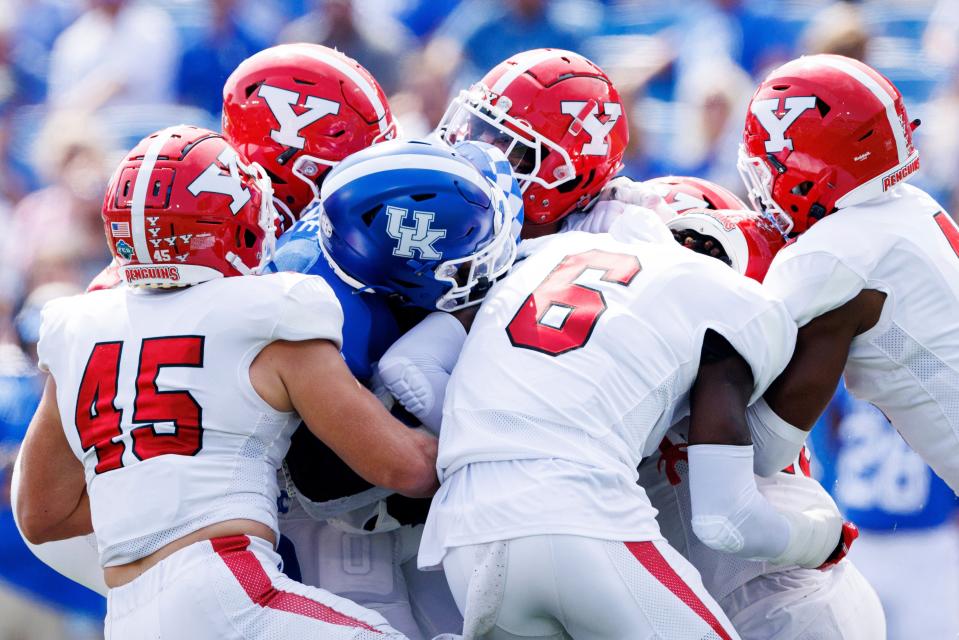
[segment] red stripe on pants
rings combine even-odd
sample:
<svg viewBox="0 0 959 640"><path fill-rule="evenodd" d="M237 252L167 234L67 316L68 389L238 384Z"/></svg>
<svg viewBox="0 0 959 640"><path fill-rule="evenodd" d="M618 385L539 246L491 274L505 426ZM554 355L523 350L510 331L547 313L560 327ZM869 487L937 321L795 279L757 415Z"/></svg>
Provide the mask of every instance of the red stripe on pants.
<svg viewBox="0 0 959 640"><path fill-rule="evenodd" d="M655 546L653 542L626 542L626 546L633 555L646 569L652 575L688 606L712 628L722 640L733 640L722 624L689 586L676 572Z"/></svg>
<svg viewBox="0 0 959 640"><path fill-rule="evenodd" d="M232 536L210 539L214 550L222 559L251 600L259 606L300 615L335 625L355 627L381 633L362 621L341 613L326 605L301 595L276 589L257 557L248 548L250 541L247 536Z"/></svg>

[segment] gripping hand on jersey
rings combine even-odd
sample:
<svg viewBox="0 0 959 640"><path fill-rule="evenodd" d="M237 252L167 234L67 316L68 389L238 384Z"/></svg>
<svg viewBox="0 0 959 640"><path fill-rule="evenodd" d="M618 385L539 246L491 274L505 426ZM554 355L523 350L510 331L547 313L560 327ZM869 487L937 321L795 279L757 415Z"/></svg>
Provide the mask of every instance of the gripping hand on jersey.
<svg viewBox="0 0 959 640"><path fill-rule="evenodd" d="M665 199L650 186L643 182L633 180L624 176L619 176L608 182L601 191L598 198L599 201L616 201L649 209L656 213L664 224L678 214L666 203Z"/></svg>

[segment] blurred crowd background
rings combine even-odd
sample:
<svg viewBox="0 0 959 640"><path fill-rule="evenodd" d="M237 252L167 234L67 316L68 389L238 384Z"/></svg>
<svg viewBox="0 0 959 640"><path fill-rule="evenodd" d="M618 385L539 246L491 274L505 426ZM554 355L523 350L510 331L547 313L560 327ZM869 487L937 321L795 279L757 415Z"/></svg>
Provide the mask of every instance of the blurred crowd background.
<svg viewBox="0 0 959 640"><path fill-rule="evenodd" d="M515 51L545 46L578 50L607 70L622 95L632 131L623 173L638 180L672 173L701 176L743 192L734 164L745 108L756 82L774 65L803 53L833 52L862 59L885 73L903 92L910 115L923 120L916 137L923 168L915 180L955 213L959 204L959 0L686 0L680 3L657 0L0 0L0 279L0 640L99 637L105 601L60 577L32 558L16 534L8 503L8 469L38 400L41 383L34 352L41 304L52 297L78 291L109 261L99 215L102 193L113 165L140 137L158 128L182 122L218 129L222 83L240 60L274 43L306 41L339 48L368 68L384 87L405 136L424 135L437 123L451 97ZM935 602L959 615L959 547L955 496L931 474L880 415L840 394L816 432L816 469L839 502L864 528L860 567L878 588L893 622L889 638L955 638L959 623L946 636L921 634L915 626ZM922 577L925 571L948 574L944 588L937 579L905 588L905 574L880 575L861 563L893 566ZM902 604L898 591L909 591L916 606Z"/></svg>

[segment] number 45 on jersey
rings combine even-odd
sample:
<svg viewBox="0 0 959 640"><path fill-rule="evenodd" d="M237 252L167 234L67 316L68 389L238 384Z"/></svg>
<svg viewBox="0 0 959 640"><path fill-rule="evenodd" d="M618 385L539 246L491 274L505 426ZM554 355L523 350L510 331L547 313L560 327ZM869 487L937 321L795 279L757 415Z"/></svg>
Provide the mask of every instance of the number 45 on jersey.
<svg viewBox="0 0 959 640"><path fill-rule="evenodd" d="M203 366L204 336L175 336L143 339L141 343L134 387L135 391L131 421L134 426L129 433L134 456L140 461L166 454L193 456L202 449L202 408L188 391L159 391L157 379L163 367L188 367L199 368ZM77 396L75 422L84 452L94 448L98 461L94 471L98 474L121 468L123 464L122 457L125 447L122 427L123 415L116 405L120 376L121 353L126 346L123 342L102 342L94 345L86 365ZM158 433L155 428L155 423L173 423L173 433Z"/></svg>

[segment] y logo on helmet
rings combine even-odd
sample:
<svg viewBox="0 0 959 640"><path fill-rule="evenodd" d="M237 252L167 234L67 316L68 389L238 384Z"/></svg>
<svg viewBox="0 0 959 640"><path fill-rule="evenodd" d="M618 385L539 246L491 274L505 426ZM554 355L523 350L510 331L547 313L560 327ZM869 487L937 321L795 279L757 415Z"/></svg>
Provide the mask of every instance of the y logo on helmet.
<svg viewBox="0 0 959 640"><path fill-rule="evenodd" d="M580 126L591 137L590 141L583 146L582 151L583 155L607 155L609 147L607 140L608 135L622 114L620 103L602 102L603 112L608 118L603 123L598 118L599 104L595 102L573 101L565 101L560 104L562 113L574 117L573 126ZM591 108L587 110L587 106L592 104Z"/></svg>
<svg viewBox="0 0 959 640"><path fill-rule="evenodd" d="M394 256L406 258L414 258L413 251L418 251L420 260L438 260L442 258L442 253L438 251L432 246L434 242L445 237L448 232L444 229L430 229L430 225L436 214L432 212L413 211L414 226L407 226L403 224L410 210L403 208L388 206L386 211L388 217L387 232L389 236L399 241L396 248L392 252Z"/></svg>
<svg viewBox="0 0 959 640"><path fill-rule="evenodd" d="M707 201L681 191L670 189L667 185L657 184L652 187L657 194L663 197L669 207L678 214L693 209L709 209L710 205Z"/></svg>
<svg viewBox="0 0 959 640"><path fill-rule="evenodd" d="M328 115L337 115L340 109L340 103L315 96L308 96L305 102L306 111L298 114L293 109L293 105L297 104L300 97L299 93L263 84L256 93L265 100L280 127L271 131L270 135L272 139L283 145L300 149L304 148L305 140L299 133L305 127Z"/></svg>
<svg viewBox="0 0 959 640"><path fill-rule="evenodd" d="M210 165L187 187L192 195L197 196L201 193L217 193L231 197L230 210L235 216L239 211L250 199L250 193L243 185L238 173L233 169L237 160L237 155L232 149L226 148L217 157L218 162L232 168L226 174L222 173L216 163Z"/></svg>
<svg viewBox="0 0 959 640"><path fill-rule="evenodd" d="M784 103L784 113L781 119L776 115L779 105L779 99L773 99L754 101L751 106L751 111L770 135L770 139L765 142L765 148L768 153L776 153L784 149L793 150L793 140L785 137L786 131L805 110L816 107L816 98L812 96L794 96L785 98Z"/></svg>

